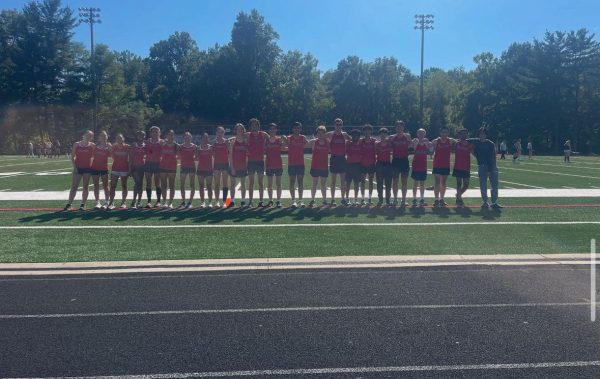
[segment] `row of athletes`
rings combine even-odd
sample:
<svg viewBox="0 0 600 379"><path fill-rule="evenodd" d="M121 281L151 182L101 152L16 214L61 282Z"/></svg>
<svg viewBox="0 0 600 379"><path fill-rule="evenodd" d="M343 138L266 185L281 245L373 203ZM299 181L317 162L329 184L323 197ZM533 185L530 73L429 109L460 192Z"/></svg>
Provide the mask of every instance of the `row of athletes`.
<svg viewBox="0 0 600 379"><path fill-rule="evenodd" d="M181 207L190 208L195 194L195 177L198 176L199 194L203 206L213 206L213 192L217 207L224 205L230 191L231 203L235 205L236 181L240 181L241 205L246 206L246 179L249 175L250 205L252 205L254 175L258 178L259 206L263 206L263 174L268 177L269 205L281 206L281 176L283 172L281 153L287 150L292 206L303 206L304 149L312 149L310 173L313 179L310 205L314 205L317 187L320 182L323 203L327 205L326 180L331 172L331 205L335 205L336 179L339 174L343 205L350 204L350 187L354 187L354 203L359 204L371 204L375 178L377 184L378 204L397 205L398 191L401 186L401 206L406 205L409 167L408 156L412 152L413 205L424 205L424 184L427 174L427 153L434 148L433 172L435 179L435 206L445 206L446 179L450 172L450 154L455 151L455 161L453 173L457 180L456 205L463 206L462 195L468 187L470 175L470 156L474 146L467 140L468 132L462 129L457 140L448 137L449 130L443 127L439 137L429 142L424 129L420 129L415 140L406 132L404 122L397 121L395 134L390 136L386 127L379 130L379 141L372 137L373 128L369 125L363 126L362 133L356 129L349 134L343 131L343 121L336 118L334 131L328 132L324 126L318 126L314 140L301 134L302 123L293 124L293 134L279 137L276 124L270 124L268 133L262 132L258 119L251 119L249 133L241 123L235 125L233 138L226 139L224 127L217 128L215 141L210 145L208 135L204 134L199 145L192 144L192 135L186 131L183 144L175 144L173 131L168 132L164 140L160 138L160 129L154 125L150 130L150 138L146 140L144 131L137 132L136 141L131 146L125 143L122 135L117 135L114 144L109 144L106 132L100 133L97 143L93 143L93 133L87 130L82 140L74 144L72 154L74 172L69 201L65 209L70 209L80 182L84 181L81 209L85 209L90 177L93 181L97 208L114 208L115 190L120 177L122 185L122 208L126 207L128 175L134 177L134 186L132 208L140 207L144 175L146 179L147 208L161 206L162 188L169 188L169 199L163 198L165 207L172 208L175 191L175 176L179 160L180 170ZM99 184L101 180L104 188L105 204L99 202ZM108 176L108 156L113 158L109 191ZM186 181L189 176L191 196L186 200ZM154 182L157 202L152 205L152 186ZM276 203L273 202L273 181L275 181ZM365 193L367 179L368 183L368 198ZM207 191L208 205L205 200L205 187ZM221 189L223 201L218 200ZM417 189L421 199L417 200Z"/></svg>

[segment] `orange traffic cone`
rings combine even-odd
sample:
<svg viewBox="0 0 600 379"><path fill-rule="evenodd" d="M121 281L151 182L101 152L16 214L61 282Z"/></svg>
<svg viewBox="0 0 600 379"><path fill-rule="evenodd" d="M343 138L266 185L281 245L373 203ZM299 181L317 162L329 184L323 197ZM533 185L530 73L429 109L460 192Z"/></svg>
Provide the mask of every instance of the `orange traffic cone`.
<svg viewBox="0 0 600 379"><path fill-rule="evenodd" d="M226 207L229 207L231 203L231 198L228 197L225 202Z"/></svg>

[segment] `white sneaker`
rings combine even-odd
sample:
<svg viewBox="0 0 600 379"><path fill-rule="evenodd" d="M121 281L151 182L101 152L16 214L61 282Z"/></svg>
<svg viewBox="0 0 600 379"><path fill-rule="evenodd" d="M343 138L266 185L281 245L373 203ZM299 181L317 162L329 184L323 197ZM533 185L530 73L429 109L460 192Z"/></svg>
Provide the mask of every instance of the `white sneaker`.
<svg viewBox="0 0 600 379"><path fill-rule="evenodd" d="M192 209L193 207L193 206L191 202L188 202L186 206L185 205L185 209Z"/></svg>
<svg viewBox="0 0 600 379"><path fill-rule="evenodd" d="M297 202L295 201L293 201L291 205L292 208L296 208L297 206Z"/></svg>
<svg viewBox="0 0 600 379"><path fill-rule="evenodd" d="M111 204L107 206L107 209L110 210L114 210L115 208L116 207L112 204Z"/></svg>
<svg viewBox="0 0 600 379"><path fill-rule="evenodd" d="M305 203L301 200L299 204L300 207L303 208L305 207Z"/></svg>
<svg viewBox="0 0 600 379"><path fill-rule="evenodd" d="M216 203L216 207L220 208L221 206L222 208L222 203L219 199Z"/></svg>
<svg viewBox="0 0 600 379"><path fill-rule="evenodd" d="M94 208L97 210L101 209L102 207L101 203L98 201L95 206Z"/></svg>

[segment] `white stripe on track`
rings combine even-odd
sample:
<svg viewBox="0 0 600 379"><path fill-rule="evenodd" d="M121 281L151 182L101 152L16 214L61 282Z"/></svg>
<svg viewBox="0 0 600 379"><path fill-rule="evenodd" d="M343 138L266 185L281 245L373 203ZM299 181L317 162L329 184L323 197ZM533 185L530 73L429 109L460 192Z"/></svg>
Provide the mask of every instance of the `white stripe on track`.
<svg viewBox="0 0 600 379"><path fill-rule="evenodd" d="M510 225L600 225L600 221L497 221L491 221L487 222L424 222L390 223L379 222L371 223L305 223L273 224L210 224L162 225L38 225L16 226L0 226L0 230L20 230L43 229L151 229L198 229L221 228L292 228L299 227L310 228L363 226L393 227L404 226L402 227L417 226L435 226L439 227L444 226L476 226L483 225L487 226Z"/></svg>
<svg viewBox="0 0 600 379"><path fill-rule="evenodd" d="M426 310L449 309L516 308L559 307L574 307L581 306L590 307L590 302L555 302L551 303L503 303L481 304L424 304L406 305L340 306L303 307L255 308L210 309L139 311L105 312L83 313L28 314L0 314L0 319L37 319L60 318L79 318L102 317L135 316L169 315L208 314L270 313L291 312L311 312L334 311L358 311L397 310Z"/></svg>
<svg viewBox="0 0 600 379"><path fill-rule="evenodd" d="M243 377L282 376L319 375L357 374L407 372L433 372L477 370L503 370L526 369L539 369L600 366L600 361L562 361L558 362L503 363L477 364L443 365L401 366L359 367L335 368L315 368L293 369L252 370L236 371L174 373L129 375L92 376L80 377L60 377L66 379L163 379L186 378L220 378ZM59 379L57 378L47 377L43 379ZM31 379L42 379L40 378L27 378Z"/></svg>

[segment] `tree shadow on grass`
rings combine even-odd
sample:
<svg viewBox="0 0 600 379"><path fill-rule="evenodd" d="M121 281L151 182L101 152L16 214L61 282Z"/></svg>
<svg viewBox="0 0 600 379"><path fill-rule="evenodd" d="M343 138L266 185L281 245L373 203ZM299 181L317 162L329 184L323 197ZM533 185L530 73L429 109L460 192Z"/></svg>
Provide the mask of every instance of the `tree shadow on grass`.
<svg viewBox="0 0 600 379"><path fill-rule="evenodd" d="M455 217L494 220L502 217L501 212L489 210L475 210L468 208L450 208L434 209L427 207L341 207L290 208L235 208L223 209L217 208L205 209L197 208L186 210L117 210L109 211L99 210L77 211L62 211L37 214L17 219L21 223L57 223L66 224L74 222L79 223L112 222L124 224L130 222L141 223L148 220L160 225L170 222L179 223L190 223L219 224L225 222L236 223L274 223L280 220L284 222L325 222L330 220L343 221L343 219L356 220L363 215L371 221L398 221L405 217L420 218L433 215L438 218L447 220Z"/></svg>

